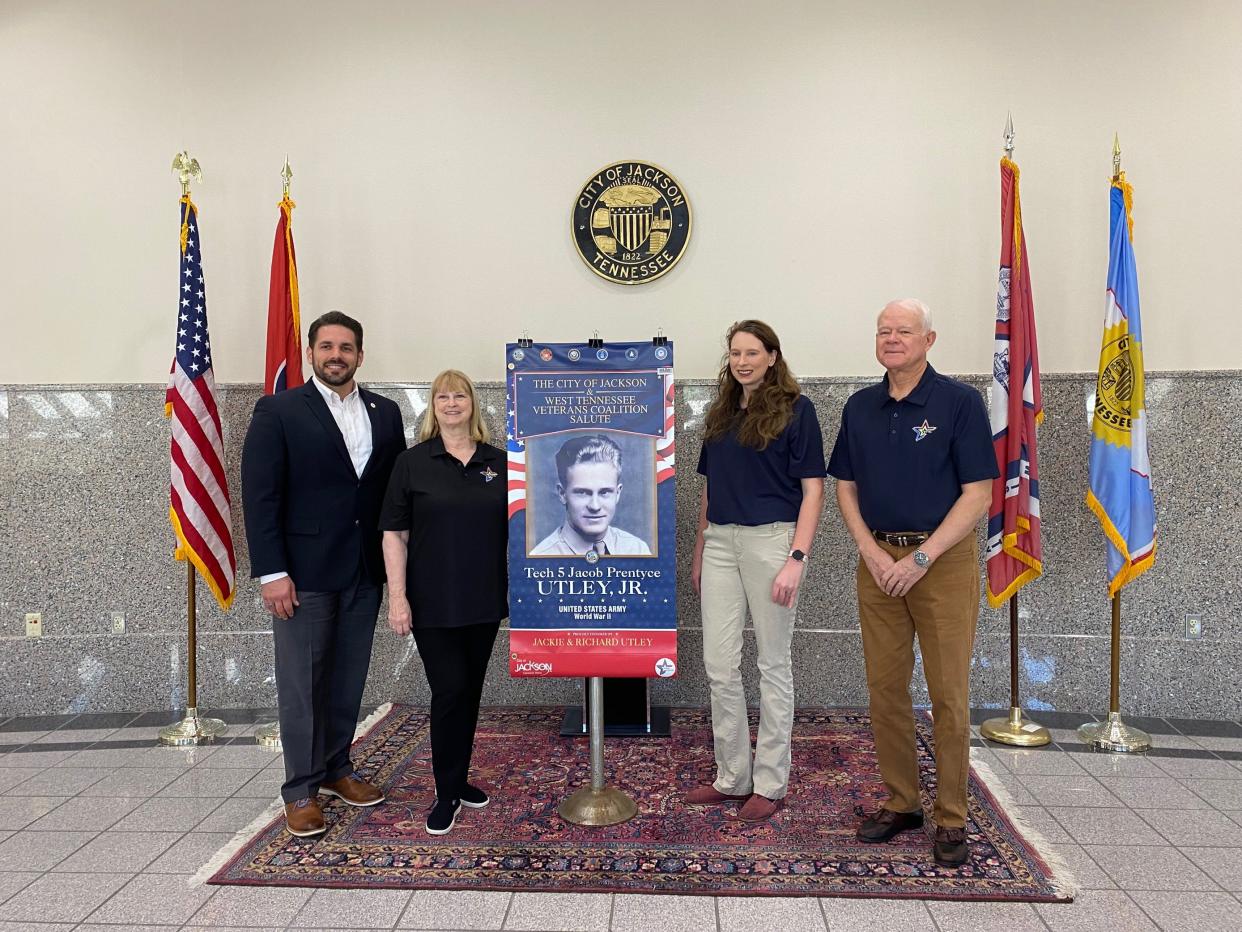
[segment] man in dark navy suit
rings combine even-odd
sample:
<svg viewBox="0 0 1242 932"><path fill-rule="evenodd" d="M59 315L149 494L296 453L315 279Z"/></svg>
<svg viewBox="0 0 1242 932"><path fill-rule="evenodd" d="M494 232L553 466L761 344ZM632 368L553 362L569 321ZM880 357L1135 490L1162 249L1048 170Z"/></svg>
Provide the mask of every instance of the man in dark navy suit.
<svg viewBox="0 0 1242 932"><path fill-rule="evenodd" d="M367 673L385 573L378 519L393 463L405 446L403 421L396 403L358 386L353 376L363 360L363 328L356 320L333 310L309 325L307 356L315 375L307 385L258 399L249 428L242 456L243 503L252 574L261 581L264 606L273 614L275 665L286 780L282 787L288 831L300 837L321 834L326 828L317 794L330 794L354 806L371 806L383 801L381 792L355 775L349 756Z"/></svg>

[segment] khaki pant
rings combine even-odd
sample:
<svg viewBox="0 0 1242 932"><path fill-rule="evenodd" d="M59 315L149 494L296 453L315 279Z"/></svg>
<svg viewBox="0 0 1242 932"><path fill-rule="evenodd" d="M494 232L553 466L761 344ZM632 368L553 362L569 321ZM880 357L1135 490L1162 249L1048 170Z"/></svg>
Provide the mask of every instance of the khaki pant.
<svg viewBox="0 0 1242 932"><path fill-rule="evenodd" d="M918 637L933 712L937 787L933 818L939 827L964 827L966 818L969 763L969 677L979 598L978 545L973 532L937 559L925 575L903 598L889 597L878 586L861 558L857 570L858 599L872 720L880 772L891 798L885 806L900 813L921 810L913 709L909 688L914 665L914 637ZM898 560L918 548L898 547L881 542L880 546Z"/></svg>
<svg viewBox="0 0 1242 932"><path fill-rule="evenodd" d="M753 792L775 800L786 796L790 762L790 745L794 708L793 676L790 649L797 604L787 608L772 602L771 588L777 574L787 561L795 525L791 521L755 526L709 524L705 531L701 590L704 661L710 689L717 777L713 786L722 793L740 795ZM753 763L746 701L740 668L743 644L743 631L748 611L754 623L760 678L760 719Z"/></svg>

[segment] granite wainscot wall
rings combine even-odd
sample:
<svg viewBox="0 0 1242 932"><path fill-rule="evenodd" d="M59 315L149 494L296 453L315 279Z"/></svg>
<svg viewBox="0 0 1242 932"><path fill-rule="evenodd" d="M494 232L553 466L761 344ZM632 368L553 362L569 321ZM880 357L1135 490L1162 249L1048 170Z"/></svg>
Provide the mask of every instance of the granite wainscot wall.
<svg viewBox="0 0 1242 932"><path fill-rule="evenodd" d="M167 513L169 427L162 413L162 385L0 385L0 540L0 715L181 708L186 702L185 565L173 562ZM1160 544L1155 568L1123 592L1122 710L1130 714L1237 719L1242 712L1242 646L1237 519L1242 510L1242 372L1151 373L1146 384ZM1095 387L1091 373L1044 376L1046 419L1039 438L1046 576L1021 591L1021 687L1027 708L1105 712L1108 698L1109 630L1103 536L1084 504L1089 440L1086 400ZM207 709L274 706L271 630L246 558L238 475L241 442L259 386L227 385L220 387L241 585L232 611L223 614L208 595L198 601L200 704ZM799 704L858 705L867 703L854 591L856 554L829 494L801 601L793 648ZM653 701L673 705L706 704L699 611L688 573L700 483L694 469L712 382L688 379L677 386L679 567L680 669L676 679L652 681ZM426 701L429 693L412 642L392 636L381 622L375 645L366 701ZM974 705L1008 707L1008 614L984 606L980 618L972 683ZM579 701L580 680L508 678L503 631L492 662L484 702L554 704ZM835 438L842 403L871 378L806 378L803 387L818 409L828 449ZM426 404L427 383L370 385L401 404L410 437ZM494 431L502 424L503 385L484 382L480 396ZM42 613L43 636L26 637L27 612ZM746 666L749 695L757 697L752 640ZM1202 636L1187 639L1187 614L1202 618ZM928 700L917 671L912 692L920 705ZM986 391L982 376L966 379Z"/></svg>

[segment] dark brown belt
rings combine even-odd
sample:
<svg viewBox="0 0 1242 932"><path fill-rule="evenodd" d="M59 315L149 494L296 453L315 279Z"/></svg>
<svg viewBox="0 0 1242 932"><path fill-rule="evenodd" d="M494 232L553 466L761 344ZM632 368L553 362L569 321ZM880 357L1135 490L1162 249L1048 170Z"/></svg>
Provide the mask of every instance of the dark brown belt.
<svg viewBox="0 0 1242 932"><path fill-rule="evenodd" d="M928 540L930 535L926 533L910 533L902 534L890 533L876 530L872 532L875 539L900 547L920 545Z"/></svg>

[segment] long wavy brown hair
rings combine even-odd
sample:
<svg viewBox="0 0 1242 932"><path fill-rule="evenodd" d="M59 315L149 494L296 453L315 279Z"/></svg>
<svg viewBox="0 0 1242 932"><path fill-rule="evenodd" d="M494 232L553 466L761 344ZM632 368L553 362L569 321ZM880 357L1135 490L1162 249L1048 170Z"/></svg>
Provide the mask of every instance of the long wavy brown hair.
<svg viewBox="0 0 1242 932"><path fill-rule="evenodd" d="M744 446L762 450L782 433L791 419L794 403L801 393L799 385L785 360L776 332L766 323L756 320L745 320L735 323L727 330L725 341L726 350L718 377L718 392L705 417L705 442L713 440L736 428L738 442ZM747 333L757 338L767 352L776 352L776 361L766 372L762 383L753 390L744 410L741 406L743 388L732 374L729 363L729 352L733 338L737 333Z"/></svg>

